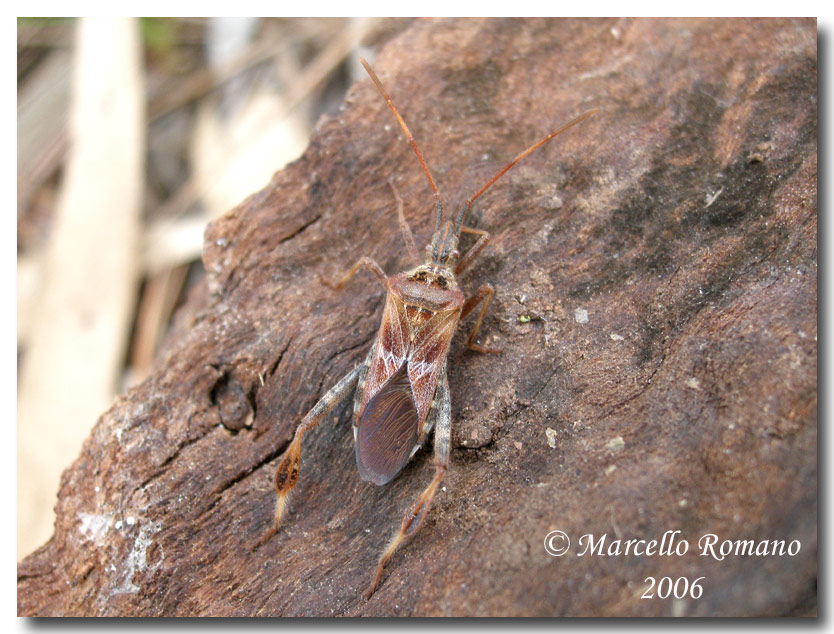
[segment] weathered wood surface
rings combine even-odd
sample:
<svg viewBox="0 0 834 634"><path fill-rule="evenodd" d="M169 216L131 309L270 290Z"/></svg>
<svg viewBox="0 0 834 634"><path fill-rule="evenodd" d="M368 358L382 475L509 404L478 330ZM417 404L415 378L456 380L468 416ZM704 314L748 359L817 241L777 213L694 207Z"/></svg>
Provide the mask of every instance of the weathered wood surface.
<svg viewBox="0 0 834 634"><path fill-rule="evenodd" d="M377 559L403 514L431 477L430 455L425 450L385 488L362 482L355 469L347 403L306 438L300 479L282 532L252 553L273 518L273 470L298 421L320 395L363 358L378 326L383 289L363 274L339 294L320 283L319 276L336 278L362 254L372 255L392 274L407 264L386 179L396 177L419 241L429 239L432 200L416 160L369 80L354 85L339 116L323 119L306 154L208 230L204 258L210 281L202 306L194 299L158 371L104 414L62 482L53 540L18 565L20 615L764 615L816 613L816 412L817 400L816 25L814 20L441 20L415 22L380 51L375 66L411 127L448 201L462 200L524 146L585 109L600 108L600 113L525 160L479 201L473 223L492 232L493 241L464 282L470 290L489 280L497 290L481 339L504 350L500 357L469 352L458 336L449 357L454 420L452 466L423 530L390 562L381 586L368 603L360 598ZM674 528L692 544L686 556L577 556L579 535L656 539ZM801 540L796 557L699 557L696 541L707 532L724 539ZM699 600L641 600L648 576L705 577ZM560 559L544 553L543 537L554 528L570 534L574 548Z"/></svg>

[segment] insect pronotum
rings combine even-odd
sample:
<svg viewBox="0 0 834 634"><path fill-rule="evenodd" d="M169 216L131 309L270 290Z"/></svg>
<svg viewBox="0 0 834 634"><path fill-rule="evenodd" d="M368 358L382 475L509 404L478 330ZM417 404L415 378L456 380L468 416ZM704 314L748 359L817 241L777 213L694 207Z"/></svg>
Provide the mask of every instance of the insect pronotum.
<svg viewBox="0 0 834 634"><path fill-rule="evenodd" d="M387 291L381 326L366 359L331 388L302 420L276 471L277 500L274 526L262 542L275 533L283 521L287 497L298 481L302 439L305 433L314 427L355 388L353 426L357 468L362 479L381 486L394 478L422 445L433 428L435 473L431 482L405 514L397 532L381 556L365 597L369 598L381 580L384 566L403 541L414 535L424 521L449 463L451 410L446 368L447 351L459 321L480 305L480 311L466 345L477 352L499 352L476 344L476 337L493 296L493 287L486 283L467 299L456 280L488 243L489 233L462 224L474 201L514 165L564 131L590 117L595 111L586 112L548 135L516 156L463 204L453 219L446 217L442 198L413 136L369 64L361 58L363 66L392 111L417 156L436 200L436 221L433 237L421 261L396 188L390 183L397 202L398 221L408 252L417 267L390 277L372 258L362 257L334 288L341 288L362 266L369 268ZM474 245L462 256L457 249L461 232L478 235Z"/></svg>

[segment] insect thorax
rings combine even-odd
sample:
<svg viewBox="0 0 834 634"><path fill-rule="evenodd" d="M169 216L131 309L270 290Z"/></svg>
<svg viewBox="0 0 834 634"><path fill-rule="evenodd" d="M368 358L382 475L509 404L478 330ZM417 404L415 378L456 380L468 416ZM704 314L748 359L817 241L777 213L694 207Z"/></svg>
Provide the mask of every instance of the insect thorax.
<svg viewBox="0 0 834 634"><path fill-rule="evenodd" d="M457 284L453 271L445 267L432 264L426 264L392 277L390 291L396 299L395 303L403 313L412 336L426 323L438 314L458 313L466 299Z"/></svg>

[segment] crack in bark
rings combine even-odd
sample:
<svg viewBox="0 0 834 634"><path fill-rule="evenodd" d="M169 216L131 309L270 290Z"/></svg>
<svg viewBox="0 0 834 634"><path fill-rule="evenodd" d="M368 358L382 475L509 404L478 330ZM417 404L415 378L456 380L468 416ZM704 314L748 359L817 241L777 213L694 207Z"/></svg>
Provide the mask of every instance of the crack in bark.
<svg viewBox="0 0 834 634"><path fill-rule="evenodd" d="M316 216L308 222L301 225L300 227L290 234L279 240L276 244L280 245L296 237L312 225L322 218L322 214Z"/></svg>
<svg viewBox="0 0 834 634"><path fill-rule="evenodd" d="M214 499L203 508L197 512L196 518L200 519L211 511L221 500L225 492L277 458L284 452L291 442L288 440L269 452L259 460L243 469L225 481L216 491L213 495Z"/></svg>
<svg viewBox="0 0 834 634"><path fill-rule="evenodd" d="M174 450L163 462L159 464L155 471L152 475L141 482L134 492L142 491L155 480L166 473L170 464L177 459L182 452L190 446L197 443L206 437L213 431L213 427L207 427L201 435L190 439L186 437L185 441L176 446ZM213 408L204 408L194 412L189 416L185 428L190 429L191 420L198 415L211 410Z"/></svg>
<svg viewBox="0 0 834 634"><path fill-rule="evenodd" d="M278 355L277 359L270 366L267 371L267 377L271 377L274 376L285 354L294 340L293 336L290 336L287 343ZM260 389L256 387L256 392Z"/></svg>
<svg viewBox="0 0 834 634"><path fill-rule="evenodd" d="M643 386L634 393L615 404L598 419L600 420L604 420L611 416L616 411L644 394L651 386L655 376L664 363L668 353L664 352L661 356L661 358L657 365L646 380Z"/></svg>

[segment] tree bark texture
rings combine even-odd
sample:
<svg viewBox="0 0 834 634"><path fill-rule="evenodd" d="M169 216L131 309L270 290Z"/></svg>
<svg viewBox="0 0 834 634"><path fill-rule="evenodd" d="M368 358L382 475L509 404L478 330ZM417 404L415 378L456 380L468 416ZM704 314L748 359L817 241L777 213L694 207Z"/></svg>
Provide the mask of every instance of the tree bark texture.
<svg viewBox="0 0 834 634"><path fill-rule="evenodd" d="M493 240L461 282L469 294L488 281L497 291L479 338L502 355L475 354L464 345L473 320L465 320L448 356L453 422L451 466L423 529L389 562L379 589L367 603L361 596L394 529L433 474L430 451L424 450L386 487L363 482L356 471L348 400L305 437L300 476L281 532L255 549L273 521L275 468L300 419L332 385L364 358L378 328L385 290L365 271L336 293L321 282L338 279L363 254L375 258L390 275L409 266L388 179L395 179L418 243L427 243L434 220L432 195L409 145L370 80L355 83L338 115L322 118L306 154L208 229L204 253L207 287L187 305L157 371L103 414L61 484L54 537L18 567L18 608L21 615L775 615L816 613L817 501L817 97L815 20L589 20L416 20L385 44L373 64L419 144L450 210L467 198L513 156L569 119L595 107L598 113L525 159L478 200L467 224L490 231ZM698 541L707 533L723 540L799 540L796 554L702 556ZM642 599L649 578L703 578L701 598ZM690 545L686 554L623 555L626 539L660 540L671 529ZM544 539L554 529L568 534L572 548L560 558L546 554ZM582 553L581 536L605 537L605 554Z"/></svg>

